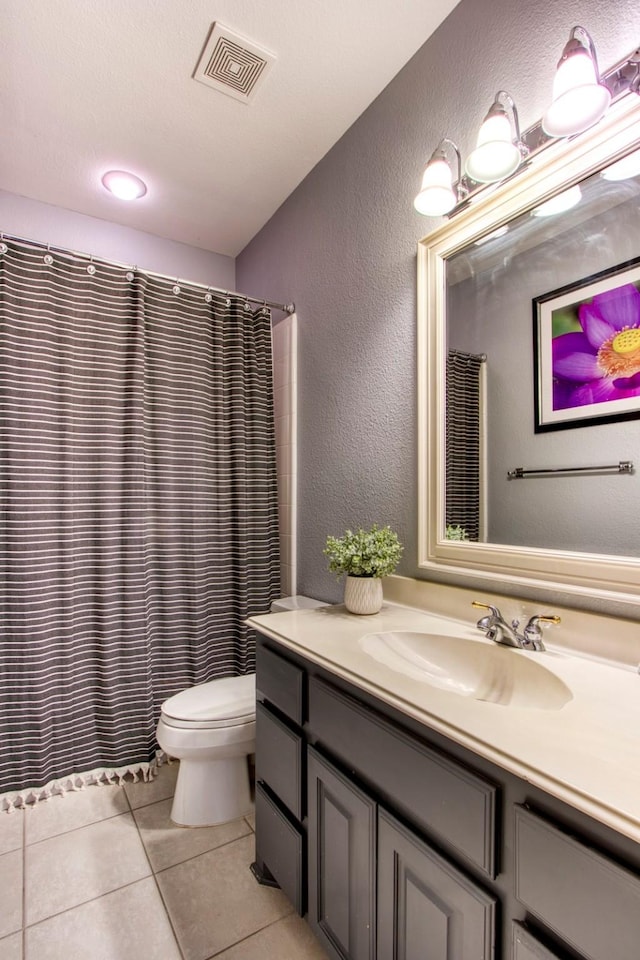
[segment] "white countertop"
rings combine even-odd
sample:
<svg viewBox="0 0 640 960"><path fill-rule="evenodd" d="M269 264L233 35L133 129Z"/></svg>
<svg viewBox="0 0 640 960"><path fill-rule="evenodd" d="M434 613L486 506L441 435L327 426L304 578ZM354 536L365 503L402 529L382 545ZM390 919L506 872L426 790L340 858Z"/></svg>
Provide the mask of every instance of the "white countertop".
<svg viewBox="0 0 640 960"><path fill-rule="evenodd" d="M527 652L505 647L506 656L533 658L563 681L573 696L561 709L543 709L488 702L446 691L392 669L368 655L358 642L366 635L379 632L412 631L465 638L491 645L473 625L388 602L377 616L353 616L341 605L256 616L247 621L252 627L427 726L640 843L640 676L633 670L565 652L551 646L551 631L545 632L546 652Z"/></svg>

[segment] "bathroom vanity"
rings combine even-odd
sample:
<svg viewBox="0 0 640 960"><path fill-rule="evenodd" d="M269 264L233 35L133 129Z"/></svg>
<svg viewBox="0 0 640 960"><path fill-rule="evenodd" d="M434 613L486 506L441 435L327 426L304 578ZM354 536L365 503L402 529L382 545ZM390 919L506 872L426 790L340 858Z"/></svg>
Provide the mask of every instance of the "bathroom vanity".
<svg viewBox="0 0 640 960"><path fill-rule="evenodd" d="M530 653L492 645L471 625L387 602L376 617L353 617L340 606L251 618L257 639L256 874L278 883L333 958L431 960L635 960L640 949L640 678L633 671L558 652Z"/></svg>

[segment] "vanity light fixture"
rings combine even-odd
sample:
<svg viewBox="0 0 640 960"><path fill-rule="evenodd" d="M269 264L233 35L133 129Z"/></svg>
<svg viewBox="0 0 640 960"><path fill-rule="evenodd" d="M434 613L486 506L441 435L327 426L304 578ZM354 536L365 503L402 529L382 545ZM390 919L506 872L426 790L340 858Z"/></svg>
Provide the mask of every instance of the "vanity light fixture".
<svg viewBox="0 0 640 960"><path fill-rule="evenodd" d="M424 171L420 191L414 201L414 207L420 213L427 216L441 216L451 211L462 198L460 189L461 169L460 153L456 145L449 138L443 138L429 160ZM453 159L456 164L455 182L451 163Z"/></svg>
<svg viewBox="0 0 640 960"><path fill-rule="evenodd" d="M640 46L600 76L594 44L584 27L576 26L571 31L555 76L552 103L543 117L520 134L514 100L504 91L499 91L480 128L476 146L466 162L464 172L460 172L461 161L459 151L448 138L442 140L425 168L421 189L414 202L415 210L426 216L454 216L469 203L486 198L489 192L498 188L503 180L521 173L524 158L530 163L557 138L575 136L596 123L604 116L611 102L616 102L629 94L640 95ZM451 165L445 152L445 145L450 145L457 157L458 179L454 180Z"/></svg>
<svg viewBox="0 0 640 960"><path fill-rule="evenodd" d="M133 174L120 170L112 170L107 172L102 176L101 181L104 188L118 198L126 201L138 199L147 194L147 186L141 179Z"/></svg>
<svg viewBox="0 0 640 960"><path fill-rule="evenodd" d="M566 211L577 205L580 201L582 197L580 186L576 184L568 189L552 197L535 208L531 212L532 216L537 217L544 217L553 216Z"/></svg>
<svg viewBox="0 0 640 960"><path fill-rule="evenodd" d="M468 156L465 166L466 173L473 180L480 183L491 183L502 180L512 175L517 169L527 148L521 143L517 112L513 98L505 91L499 91L496 96L479 130L476 149Z"/></svg>
<svg viewBox="0 0 640 960"><path fill-rule="evenodd" d="M579 25L571 29L569 40L565 46L554 77L552 103L542 118L542 128L551 137L566 137L581 133L603 117L611 101L610 91L600 81L595 48L588 32Z"/></svg>

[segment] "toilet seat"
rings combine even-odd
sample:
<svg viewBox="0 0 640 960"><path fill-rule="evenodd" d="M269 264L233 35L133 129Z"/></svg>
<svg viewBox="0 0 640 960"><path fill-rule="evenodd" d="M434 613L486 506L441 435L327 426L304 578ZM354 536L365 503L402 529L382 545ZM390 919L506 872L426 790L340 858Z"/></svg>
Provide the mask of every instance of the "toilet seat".
<svg viewBox="0 0 640 960"><path fill-rule="evenodd" d="M169 726L187 729L212 729L241 726L255 721L255 673L243 676L224 678L193 686L169 698L162 704L161 713L163 721Z"/></svg>

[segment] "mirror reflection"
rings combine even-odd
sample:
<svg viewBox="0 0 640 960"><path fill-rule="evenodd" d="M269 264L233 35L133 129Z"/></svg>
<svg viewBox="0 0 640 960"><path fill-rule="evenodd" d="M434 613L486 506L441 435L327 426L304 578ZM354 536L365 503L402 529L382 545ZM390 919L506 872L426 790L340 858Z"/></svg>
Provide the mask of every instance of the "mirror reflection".
<svg viewBox="0 0 640 960"><path fill-rule="evenodd" d="M633 557L640 556L640 420L640 250L638 228L640 209L640 151L636 151L462 248L446 259L446 430L445 539ZM621 472L616 469L618 462L634 465ZM525 472L523 478L512 478L519 467Z"/></svg>

